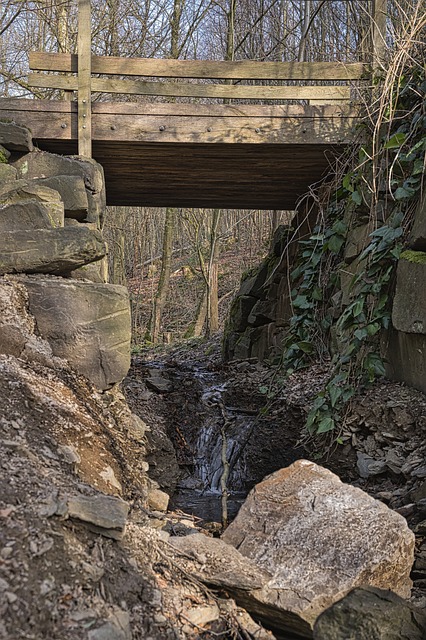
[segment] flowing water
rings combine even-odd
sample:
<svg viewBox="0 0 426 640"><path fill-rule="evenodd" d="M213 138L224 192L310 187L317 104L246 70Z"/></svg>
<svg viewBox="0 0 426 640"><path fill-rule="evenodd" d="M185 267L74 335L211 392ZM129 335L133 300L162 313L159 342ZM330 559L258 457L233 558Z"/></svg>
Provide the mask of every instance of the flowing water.
<svg viewBox="0 0 426 640"><path fill-rule="evenodd" d="M223 400L223 394L226 389L226 383L222 385L212 384L212 375L199 371L195 373L204 390L200 400L204 418L194 445L194 466L181 481L170 505L170 509L179 509L208 521L220 522L222 518L221 498L222 500L221 481L223 472L222 451L222 430L224 426L227 441L226 458L229 465L229 474L227 485L229 519L234 518L247 494L246 469L244 451L244 447L252 431L254 418L242 413L236 408L226 407Z"/></svg>

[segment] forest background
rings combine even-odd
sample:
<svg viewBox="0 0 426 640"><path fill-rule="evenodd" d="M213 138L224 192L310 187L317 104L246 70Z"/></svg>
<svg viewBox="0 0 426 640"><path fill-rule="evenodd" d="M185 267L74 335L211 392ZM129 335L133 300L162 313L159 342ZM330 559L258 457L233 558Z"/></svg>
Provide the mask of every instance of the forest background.
<svg viewBox="0 0 426 640"><path fill-rule="evenodd" d="M273 233L279 224L291 222L292 212L285 211L127 207L108 207L104 230L109 247L109 276L111 282L127 285L131 293L134 341L136 345L215 333L221 327L243 272L257 263L267 253ZM370 34L370 17L374 8L372 0L92 0L92 52L98 55L131 57L227 60L288 61L368 61L371 55ZM52 90L34 90L26 84L29 51L75 52L77 36L77 0L0 0L0 97L68 97ZM401 27L401 19L408 18L416 0L388 0L388 33L391 40L394 26ZM94 94L93 100L159 101L163 98Z"/></svg>

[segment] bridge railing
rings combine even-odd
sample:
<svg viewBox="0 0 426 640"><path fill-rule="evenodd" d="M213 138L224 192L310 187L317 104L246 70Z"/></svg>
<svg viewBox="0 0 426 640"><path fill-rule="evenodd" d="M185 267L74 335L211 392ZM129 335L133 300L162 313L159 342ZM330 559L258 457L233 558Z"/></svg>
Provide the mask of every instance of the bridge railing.
<svg viewBox="0 0 426 640"><path fill-rule="evenodd" d="M351 97L351 85L369 76L369 66L363 63L221 61L159 59L143 59L93 56L91 50L91 0L79 0L78 39L77 43L78 55L34 52L30 54L30 69L37 72L29 75L28 84L32 87L62 90L68 92L77 92L78 108L79 154L91 156L91 97L93 92L179 98L271 101L307 101L312 105L348 103ZM374 20L373 41L377 56L383 48L383 22L385 18L386 0L375 0L376 19ZM51 76L42 72L55 72ZM340 84L323 84L335 81Z"/></svg>

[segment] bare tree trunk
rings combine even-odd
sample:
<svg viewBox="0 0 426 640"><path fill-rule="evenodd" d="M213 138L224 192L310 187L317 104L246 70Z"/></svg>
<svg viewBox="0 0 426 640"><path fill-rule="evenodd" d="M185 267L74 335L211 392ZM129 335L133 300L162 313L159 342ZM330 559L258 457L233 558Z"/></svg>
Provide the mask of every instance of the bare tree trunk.
<svg viewBox="0 0 426 640"><path fill-rule="evenodd" d="M207 294L207 315L206 336L208 337L213 333L217 332L219 327L218 308L218 262L220 249L218 239L218 226L220 221L221 213L220 209L213 210L213 216L211 228L210 245L210 252L208 272Z"/></svg>
<svg viewBox="0 0 426 640"><path fill-rule="evenodd" d="M159 339L162 315L167 298L169 287L171 268L172 249L174 230L175 209L171 208L167 208L164 228L162 260L161 267L160 277L157 290L155 297L150 321L147 333L149 338L153 343L157 343Z"/></svg>
<svg viewBox="0 0 426 640"><path fill-rule="evenodd" d="M307 38L309 30L310 23L311 7L311 0L306 0L304 6L304 11L303 24L301 38L299 44L298 57L298 61L302 62L306 60L306 46Z"/></svg>

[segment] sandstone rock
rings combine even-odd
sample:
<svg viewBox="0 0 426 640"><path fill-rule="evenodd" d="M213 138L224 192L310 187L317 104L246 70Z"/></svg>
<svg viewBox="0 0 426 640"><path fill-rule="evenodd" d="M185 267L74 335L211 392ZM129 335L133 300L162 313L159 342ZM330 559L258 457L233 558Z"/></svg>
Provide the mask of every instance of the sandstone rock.
<svg viewBox="0 0 426 640"><path fill-rule="evenodd" d="M69 273L69 277L78 280L88 280L95 283L104 283L108 282L108 258L106 257L93 263L88 264L81 267L77 269L73 270Z"/></svg>
<svg viewBox="0 0 426 640"><path fill-rule="evenodd" d="M390 330L387 334L384 350L386 370L386 374L390 379L402 382L423 392L426 393L426 335L418 333L407 333L400 331Z"/></svg>
<svg viewBox="0 0 426 640"><path fill-rule="evenodd" d="M190 567L191 572L203 581L211 585L232 589L233 593L241 591L248 591L260 589L267 584L271 577L271 573L261 568L255 563L241 554L238 550L219 539L207 537L203 534L197 533L189 536L179 537L171 537L168 542L180 552L194 560Z"/></svg>
<svg viewBox="0 0 426 640"><path fill-rule="evenodd" d="M10 151L18 151L31 152L33 149L32 137L30 131L25 127L18 125L13 122L0 122L0 144Z"/></svg>
<svg viewBox="0 0 426 640"><path fill-rule="evenodd" d="M67 513L70 518L86 523L90 529L107 537L117 539L121 539L123 536L129 508L128 504L119 498L100 494L93 496L84 496L80 495L72 496L67 499Z"/></svg>
<svg viewBox="0 0 426 640"><path fill-rule="evenodd" d="M275 319L276 315L276 302L269 300L258 300L252 309L249 315L247 320L249 325L256 327L267 324L271 322Z"/></svg>
<svg viewBox="0 0 426 640"><path fill-rule="evenodd" d="M230 313L230 323L231 321L233 331L241 332L245 330L248 325L248 318L253 307L257 301L256 297L245 295L239 295L233 301Z"/></svg>
<svg viewBox="0 0 426 640"><path fill-rule="evenodd" d="M301 460L271 475L253 489L234 521L223 534L222 539L233 546L263 569L274 575L264 588L250 594L258 603L256 613L264 617L273 616L280 629L289 629L309 638L309 630L320 613L355 587L366 584L383 588L390 588L403 597L409 597L411 585L409 574L413 561L414 537L403 518L359 489L343 484L337 476L311 462Z"/></svg>
<svg viewBox="0 0 426 640"><path fill-rule="evenodd" d="M18 176L29 180L62 176L76 176L82 178L85 185L89 208L85 221L94 222L101 226L106 202L103 168L93 160L86 158L61 156L45 152L34 152L19 159L14 164L18 171Z"/></svg>
<svg viewBox="0 0 426 640"><path fill-rule="evenodd" d="M55 227L64 227L64 205L58 192L47 187L23 180L17 180L14 182L0 186L0 203L4 205L25 204L29 201L36 201L42 204L47 211L51 222L50 226Z"/></svg>
<svg viewBox="0 0 426 640"><path fill-rule="evenodd" d="M60 195L64 204L65 214L66 217L75 219L82 221L86 219L89 209L88 198L83 177L70 175L60 175L47 178L39 179L35 181L38 184L48 187L57 191Z"/></svg>
<svg viewBox="0 0 426 640"><path fill-rule="evenodd" d="M386 472L388 467L386 462L381 460L376 460L370 456L358 451L357 454L357 466L359 474L362 478L368 478L372 476L379 475Z"/></svg>
<svg viewBox="0 0 426 640"><path fill-rule="evenodd" d="M173 385L171 381L163 377L157 373L155 373L146 379L146 384L149 389L158 393L168 393L173 391Z"/></svg>
<svg viewBox="0 0 426 640"><path fill-rule="evenodd" d="M157 511L166 512L168 507L169 499L169 495L159 489L150 489L148 492L148 505L151 510Z"/></svg>
<svg viewBox="0 0 426 640"><path fill-rule="evenodd" d="M74 369L91 380L97 389L104 390L123 379L130 365L130 343L131 333L128 291L122 286L83 282L51 277L30 277L22 280L29 294L29 309L35 318L40 335L48 341L54 354L66 359Z"/></svg>
<svg viewBox="0 0 426 640"><path fill-rule="evenodd" d="M16 180L17 176L17 170L12 166L4 163L0 163L0 185L11 183Z"/></svg>
<svg viewBox="0 0 426 640"><path fill-rule="evenodd" d="M314 635L314 640L423 640L426 627L426 613L410 605L394 593L370 587L355 589L320 615L315 624Z"/></svg>
<svg viewBox="0 0 426 640"><path fill-rule="evenodd" d="M408 251L403 253L398 263L396 290L392 310L392 323L395 329L407 333L426 334L426 296L422 295L426 278L426 253L412 251ZM408 256L405 260L403 255Z"/></svg>
<svg viewBox="0 0 426 640"><path fill-rule="evenodd" d="M414 217L414 221L412 231L409 240L409 244L413 249L422 251L426 251L426 194L424 191L422 200L419 202L419 206L417 211Z"/></svg>
<svg viewBox="0 0 426 640"><path fill-rule="evenodd" d="M214 621L219 619L220 613L218 606L214 604L209 606L209 605L193 607L190 609L184 610L181 614L186 620L196 627L203 627L208 624Z"/></svg>
<svg viewBox="0 0 426 640"><path fill-rule="evenodd" d="M100 259L105 255L106 249L105 244L100 233L92 231L81 226L76 228L40 229L3 232L0 241L0 274L13 273L39 273L66 274L73 270L86 264Z"/></svg>
<svg viewBox="0 0 426 640"><path fill-rule="evenodd" d="M60 226L56 220L52 219L49 208L42 203L35 200L26 200L13 204L2 204L0 200L0 233L15 231L22 231L36 229L51 229Z"/></svg>

